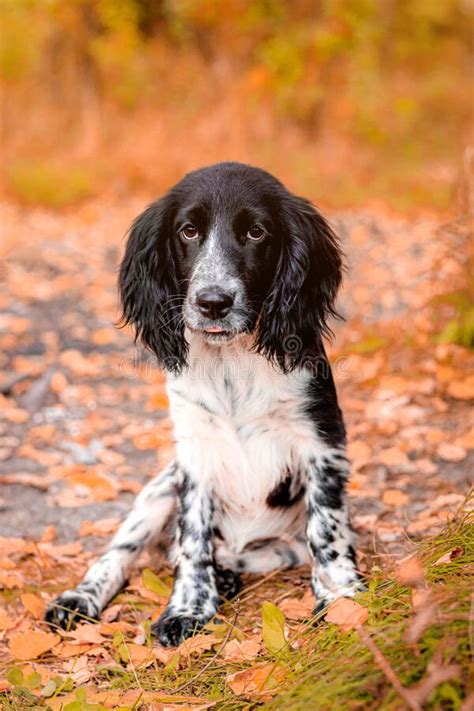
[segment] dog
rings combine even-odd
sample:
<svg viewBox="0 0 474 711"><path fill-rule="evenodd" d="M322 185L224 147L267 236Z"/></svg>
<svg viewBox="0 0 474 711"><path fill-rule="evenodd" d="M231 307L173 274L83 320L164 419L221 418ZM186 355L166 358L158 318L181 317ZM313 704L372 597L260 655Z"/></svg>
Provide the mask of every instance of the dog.
<svg viewBox="0 0 474 711"><path fill-rule="evenodd" d="M335 302L344 267L340 243L327 222L309 201L291 194L277 179L260 169L229 161L191 172L133 221L118 277L123 310L122 324L131 324L142 343L150 349L168 375L167 389L175 439L175 460L144 487L104 555L92 565L82 582L53 601L47 612L48 622L65 627L81 616L95 619L126 582L131 566L142 551L172 532L171 558L176 576L168 606L151 629L163 646L175 646L213 618L221 600L238 594L241 573L261 573L310 563L312 588L317 601L315 612L324 610L330 601L364 589L353 546L346 491L349 467L345 452L345 428L323 339L331 333L328 320L336 315Z"/></svg>

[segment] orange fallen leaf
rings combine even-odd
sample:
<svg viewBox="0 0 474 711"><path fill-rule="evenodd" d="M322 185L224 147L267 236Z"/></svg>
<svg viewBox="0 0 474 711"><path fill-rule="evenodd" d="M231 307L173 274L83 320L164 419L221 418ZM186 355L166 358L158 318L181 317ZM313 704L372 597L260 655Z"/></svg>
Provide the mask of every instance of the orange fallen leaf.
<svg viewBox="0 0 474 711"><path fill-rule="evenodd" d="M452 397L456 399L467 400L474 399L474 375L470 375L463 380L452 380L449 384L447 388L447 393Z"/></svg>
<svg viewBox="0 0 474 711"><path fill-rule="evenodd" d="M86 654L93 649L93 645L88 643L80 644L64 641L52 650L55 655L62 658L68 658L74 656L79 656L83 654Z"/></svg>
<svg viewBox="0 0 474 711"><path fill-rule="evenodd" d="M220 638L212 634L197 634L185 640L181 643L177 649L178 653L182 656L189 656L194 653L200 654L204 651L210 650L216 643L220 641Z"/></svg>
<svg viewBox="0 0 474 711"><path fill-rule="evenodd" d="M143 668L147 667L154 663L155 659L154 651L148 647L129 642L125 642L125 646L129 657L129 661L132 666Z"/></svg>
<svg viewBox="0 0 474 711"><path fill-rule="evenodd" d="M0 608L0 631L4 630L8 630L14 628L17 624L18 620L12 619L4 609Z"/></svg>
<svg viewBox="0 0 474 711"><path fill-rule="evenodd" d="M246 640L240 641L233 639L226 644L224 651L224 660L230 662L240 662L254 659L258 654L262 646L257 642L253 640Z"/></svg>
<svg viewBox="0 0 474 711"><path fill-rule="evenodd" d="M395 447L391 447L383 450L374 456L374 460L388 467L406 466L409 462L407 455L401 450Z"/></svg>
<svg viewBox="0 0 474 711"><path fill-rule="evenodd" d="M358 603L351 599L342 597L332 602L329 606L325 617L326 621L331 622L339 626L343 632L347 632L364 623L368 617L368 610Z"/></svg>
<svg viewBox="0 0 474 711"><path fill-rule="evenodd" d="M25 608L31 613L34 618L39 619L43 619L45 611L46 606L44 601L38 596L34 594L30 593L23 593L21 596L21 600Z"/></svg>
<svg viewBox="0 0 474 711"><path fill-rule="evenodd" d="M26 634L18 634L11 637L9 643L10 651L14 659L21 660L31 660L37 658L57 645L61 640L59 636L55 634L41 631L30 631Z"/></svg>
<svg viewBox="0 0 474 711"><path fill-rule="evenodd" d="M347 454L352 466L353 470L356 471L360 469L371 460L372 453L371 448L364 442L360 440L356 440L349 443L347 450Z"/></svg>
<svg viewBox="0 0 474 711"><path fill-rule="evenodd" d="M315 605L314 597L311 590L307 590L302 598L285 598L279 605L280 610L282 611L287 619L298 620L310 617Z"/></svg>
<svg viewBox="0 0 474 711"><path fill-rule="evenodd" d="M274 694L285 678L287 674L287 669L280 665L274 664L263 664L265 665L255 667L227 675L226 679L226 683L235 695L251 695Z"/></svg>
<svg viewBox="0 0 474 711"><path fill-rule="evenodd" d="M96 625L85 623L77 624L76 629L68 631L68 637L72 638L75 643L82 643L99 644L103 643L105 639L100 632Z"/></svg>
<svg viewBox="0 0 474 711"><path fill-rule="evenodd" d="M41 538L41 542L49 543L54 541L55 540L57 535L56 528L54 525L49 525L47 526L46 526L42 534Z"/></svg>
<svg viewBox="0 0 474 711"><path fill-rule="evenodd" d="M383 494L383 502L388 505L393 506L402 506L406 504L409 500L408 495L401 491L396 489L386 489Z"/></svg>
<svg viewBox="0 0 474 711"><path fill-rule="evenodd" d="M118 518L111 518L107 519L103 519L99 521L95 521L83 520L80 526L79 532L80 536L108 536L115 532L120 522Z"/></svg>
<svg viewBox="0 0 474 711"><path fill-rule="evenodd" d="M75 472L70 475L69 480L73 485L84 487L89 490L91 497L96 501L105 501L113 499L117 497L117 490L109 479L90 468L86 470L84 467L84 470L79 472Z"/></svg>
<svg viewBox="0 0 474 711"><path fill-rule="evenodd" d="M401 561L398 566L396 572L396 577L399 583L406 586L415 587L424 582L424 573L423 568L419 560L416 556L410 556L410 557Z"/></svg>
<svg viewBox="0 0 474 711"><path fill-rule="evenodd" d="M459 462L465 459L467 455L467 452L465 448L459 445L447 443L446 442L440 444L437 449L437 455L445 461L452 462Z"/></svg>

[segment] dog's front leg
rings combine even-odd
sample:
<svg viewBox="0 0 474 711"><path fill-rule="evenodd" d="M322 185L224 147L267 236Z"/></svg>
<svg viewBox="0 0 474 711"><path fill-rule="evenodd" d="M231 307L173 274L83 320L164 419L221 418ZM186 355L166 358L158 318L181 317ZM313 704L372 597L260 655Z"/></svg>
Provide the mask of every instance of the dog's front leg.
<svg viewBox="0 0 474 711"><path fill-rule="evenodd" d="M312 588L318 602L315 612L319 612L331 601L342 596L352 596L358 591L366 589L357 568L356 555L352 543L353 535L350 523L346 487L349 470L349 464L342 450L328 450L327 455L310 460L307 470L307 538L312 561Z"/></svg>
<svg viewBox="0 0 474 711"><path fill-rule="evenodd" d="M218 609L218 596L213 558L212 523L213 513L212 494L207 485L203 485L190 473L183 471L179 497L179 508L176 537L175 562L175 579L172 595L165 610L159 619L153 626L152 630L163 646L175 646L209 621Z"/></svg>

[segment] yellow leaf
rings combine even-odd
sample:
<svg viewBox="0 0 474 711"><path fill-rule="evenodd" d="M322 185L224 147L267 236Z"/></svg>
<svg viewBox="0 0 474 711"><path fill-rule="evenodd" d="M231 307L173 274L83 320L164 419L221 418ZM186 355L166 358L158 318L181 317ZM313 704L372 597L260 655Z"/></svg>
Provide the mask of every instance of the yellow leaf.
<svg viewBox="0 0 474 711"><path fill-rule="evenodd" d="M284 630L285 617L282 611L275 605L268 601L264 601L262 605L262 634L264 643L269 652L276 655L287 647L287 641L285 637Z"/></svg>

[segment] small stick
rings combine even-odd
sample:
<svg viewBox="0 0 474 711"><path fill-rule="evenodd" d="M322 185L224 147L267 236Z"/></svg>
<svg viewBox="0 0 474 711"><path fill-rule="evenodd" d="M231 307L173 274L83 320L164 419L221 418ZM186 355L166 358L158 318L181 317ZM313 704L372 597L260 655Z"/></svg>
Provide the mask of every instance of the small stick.
<svg viewBox="0 0 474 711"><path fill-rule="evenodd" d="M397 692L412 711L422 711L421 705L415 700L412 697L409 690L405 689L390 664L376 645L371 637L361 625L357 625L356 629L361 638L372 654L377 665L385 675Z"/></svg>

